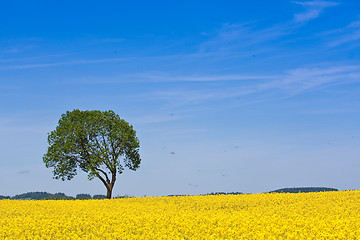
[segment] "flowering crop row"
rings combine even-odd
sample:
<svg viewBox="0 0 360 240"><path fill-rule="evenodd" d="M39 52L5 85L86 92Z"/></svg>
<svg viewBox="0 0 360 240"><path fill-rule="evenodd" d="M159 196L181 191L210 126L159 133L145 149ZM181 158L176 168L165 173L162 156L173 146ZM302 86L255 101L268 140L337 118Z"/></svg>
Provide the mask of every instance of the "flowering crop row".
<svg viewBox="0 0 360 240"><path fill-rule="evenodd" d="M333 192L286 194L256 194L234 195L196 196L164 197L150 197L106 200L43 200L39 201L31 200L0 200L0 239L360 239L360 191L342 191Z"/></svg>

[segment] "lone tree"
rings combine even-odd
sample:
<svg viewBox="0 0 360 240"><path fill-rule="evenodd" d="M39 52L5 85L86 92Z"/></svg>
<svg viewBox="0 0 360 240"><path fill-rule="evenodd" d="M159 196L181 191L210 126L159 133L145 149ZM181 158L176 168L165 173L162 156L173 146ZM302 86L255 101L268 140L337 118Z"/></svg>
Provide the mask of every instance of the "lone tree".
<svg viewBox="0 0 360 240"><path fill-rule="evenodd" d="M139 140L136 136L136 133L132 126L112 111L82 111L75 109L62 115L55 130L48 134L48 142L49 146L47 152L42 158L47 167L53 167L54 179L71 180L76 174L78 168L82 170L88 174L88 179L99 178L105 186L107 190L107 199L111 198L112 192L116 179L117 173L121 174L125 167L135 171L139 168L141 160L139 153Z"/></svg>

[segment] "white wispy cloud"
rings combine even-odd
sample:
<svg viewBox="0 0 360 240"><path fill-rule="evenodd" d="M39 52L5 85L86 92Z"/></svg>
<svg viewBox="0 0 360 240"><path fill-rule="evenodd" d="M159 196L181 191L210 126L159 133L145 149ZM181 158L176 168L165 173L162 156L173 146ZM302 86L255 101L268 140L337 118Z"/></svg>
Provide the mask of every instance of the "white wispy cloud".
<svg viewBox="0 0 360 240"><path fill-rule="evenodd" d="M87 59L52 59L58 57L64 57L69 54L56 54L44 56L25 57L21 58L1 59L0 57L0 70L14 70L27 69L46 68L62 66L82 65L91 64L111 63L122 62L128 62L137 63L141 62L148 63L152 63L156 61L166 61L166 63L177 61L178 62L199 61L202 59L219 57L219 54L220 53L200 53L196 52L198 53L182 54L161 55L157 56L141 56L125 57L109 58ZM234 54L230 53L228 54L220 54L224 58L231 58ZM249 56L249 53L245 56ZM9 64L11 61L13 64ZM238 53L235 54L238 56ZM243 53L244 55L247 53Z"/></svg>
<svg viewBox="0 0 360 240"><path fill-rule="evenodd" d="M44 63L26 64L8 65L0 66L0 70L12 70L27 69L40 68L53 67L69 65L93 64L100 63L117 62L121 62L135 59L130 57L128 58L124 57L126 58L113 58L93 59L76 60L48 63Z"/></svg>
<svg viewBox="0 0 360 240"><path fill-rule="evenodd" d="M279 76L271 75L256 75L236 74L214 75L176 75L172 74L147 72L146 73L126 75L127 76L117 77L120 79L128 79L129 81L148 82L216 82L235 81L258 80L275 79Z"/></svg>
<svg viewBox="0 0 360 240"><path fill-rule="evenodd" d="M24 62L37 61L41 60L44 61L48 61L55 58L67 56L70 54L62 53L60 54L55 54L39 55L27 57L9 58L0 58L0 63L18 62Z"/></svg>
<svg viewBox="0 0 360 240"><path fill-rule="evenodd" d="M252 47L258 51L262 51L266 50L266 44L274 40L279 41L284 37L290 35L300 27L299 23L304 23L316 18L327 8L338 5L339 3L331 1L322 1L317 0L313 1L305 1L303 2L299 1L293 2L300 5L304 8L304 12L294 14L294 19L286 22L275 24L271 26L265 26L264 27L264 22L249 22L237 24L225 24L214 34L206 34L211 37L209 40L202 43L199 48L199 52L231 52L248 49Z"/></svg>
<svg viewBox="0 0 360 240"><path fill-rule="evenodd" d="M358 42L360 41L360 22L359 20L351 23L347 26L343 28L334 30L330 32L326 33L326 35L329 35L333 37L333 39L329 44L330 47L335 47L340 45L349 43Z"/></svg>
<svg viewBox="0 0 360 240"><path fill-rule="evenodd" d="M157 90L155 89L148 92L139 93L139 97L147 102L152 102L153 111L147 115L142 116L133 120L140 124L166 123L167 122L178 121L185 118L190 118L203 112L224 111L244 106L261 104L265 102L277 101L281 99L286 99L312 92L327 89L337 90L342 86L354 83L360 83L360 65L324 64L323 65L311 66L292 69L285 71L280 74L267 76L261 80L258 76L240 75L242 74L227 75L227 78L234 79L254 79L249 81L239 81L227 86L224 76L203 75L196 77L202 80L207 79L211 81L202 81L195 85L185 85L182 87L173 87L173 85ZM335 114L345 109L330 110ZM174 76L174 79L181 79L185 76ZM214 86L213 82L215 79L218 81Z"/></svg>
<svg viewBox="0 0 360 240"><path fill-rule="evenodd" d="M305 9L305 11L301 13L298 13L294 15L294 21L297 23L303 23L316 18L320 16L324 9L330 7L338 5L340 3L328 1L306 1L304 2L296 2L294 3L302 5Z"/></svg>
<svg viewBox="0 0 360 240"><path fill-rule="evenodd" d="M259 91L262 91L274 89L278 89L284 91L285 94L292 96L300 94L305 92L323 88L328 87L335 85L339 85L348 84L352 82L360 82L360 65L355 65L335 66L331 66L321 67L309 67L299 68L287 71L279 80L274 81L259 85L258 87Z"/></svg>
<svg viewBox="0 0 360 240"><path fill-rule="evenodd" d="M280 37L288 34L291 29L287 24L281 25L275 25L270 27L259 29L255 29L255 23L244 23L242 24L224 24L222 28L217 31L215 35L207 41L201 44L199 48L200 52L213 52L217 51L223 52L249 48L247 47L251 46L255 46L262 43L276 39Z"/></svg>
<svg viewBox="0 0 360 240"><path fill-rule="evenodd" d="M247 85L242 84L237 87L230 90L221 95L222 98L240 96L259 95L262 99L266 101L266 98L261 97L269 93L269 96L274 97L286 98L300 95L312 91L316 91L337 86L345 85L357 82L358 84L360 81L360 65L327 65L323 66L305 67L287 70L282 74L277 75L272 79L268 79L261 81L247 82Z"/></svg>
<svg viewBox="0 0 360 240"><path fill-rule="evenodd" d="M181 106L201 103L204 101L209 101L232 98L236 98L240 96L248 96L256 94L260 94L271 93L272 96L289 97L301 94L310 91L315 91L320 89L337 85L342 85L360 81L360 65L326 64L317 64L316 66L302 67L291 69L274 74L263 75L239 74L240 73L221 75L208 74L188 75L179 75L172 73L162 72L145 72L140 74L120 75L109 79L105 77L100 78L82 79L83 82L110 84L125 82L159 84L178 84L184 82L193 82L197 85L184 85L182 88L177 85L169 85L169 88L162 87L161 90L154 90L141 95L145 98L156 101L162 101L170 104L174 106ZM226 84L231 82L231 86Z"/></svg>
<svg viewBox="0 0 360 240"><path fill-rule="evenodd" d="M148 98L161 100L168 103L176 103L180 106L191 104L198 104L207 101L214 101L224 99L235 98L240 96L244 97L258 95L263 101L267 101L263 96L269 93L269 96L284 97L290 97L302 94L311 91L315 91L331 87L349 84L356 82L360 82L360 65L326 65L328 66L306 67L298 68L289 70L281 74L275 75L269 75L262 79L257 76L253 76L253 81L239 81L237 85L233 85L229 87L224 86L220 88L216 88L204 82L204 87L200 89L182 89L155 91L148 94ZM217 79L222 82L222 76L202 76L201 79ZM229 78L237 79L241 79L240 75L234 75ZM255 98L251 98L251 102L257 102ZM251 76L244 76L244 78L251 79Z"/></svg>

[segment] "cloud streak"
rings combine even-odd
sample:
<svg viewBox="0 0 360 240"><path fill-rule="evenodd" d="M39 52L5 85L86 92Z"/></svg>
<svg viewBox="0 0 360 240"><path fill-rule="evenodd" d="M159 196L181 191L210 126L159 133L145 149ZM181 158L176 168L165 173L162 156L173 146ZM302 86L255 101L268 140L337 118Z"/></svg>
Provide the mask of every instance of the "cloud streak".
<svg viewBox="0 0 360 240"><path fill-rule="evenodd" d="M284 77L278 81L271 82L270 84L264 86L264 89L268 89L275 88L283 90L288 94L292 96L300 94L309 91L327 87L334 85L342 85L360 81L360 65L352 65L348 66L332 66L320 68L316 67L304 68L299 68L292 70L288 71Z"/></svg>
<svg viewBox="0 0 360 240"><path fill-rule="evenodd" d="M243 79L253 79L253 81L240 81L235 86L229 87L215 88L203 81L204 87L196 90L192 89L170 90L156 91L149 94L149 98L162 100L166 102L178 102L179 106L191 104L197 104L206 101L210 101L233 98L244 96L257 95L263 97L264 94L270 93L274 94L278 97L291 97L311 91L316 91L325 88L350 84L356 82L360 82L360 65L331 65L320 67L306 67L289 70L280 75L266 76L266 78L260 78L257 76L243 76ZM225 83L223 76L201 76L200 79L209 79L209 83L217 79L217 81ZM227 78L242 79L241 75L232 75ZM182 79L181 75L180 77L173 77L176 79Z"/></svg>
<svg viewBox="0 0 360 240"><path fill-rule="evenodd" d="M329 44L330 47L336 47L340 45L351 43L355 42L360 40L360 21L354 21L344 28L335 30L327 34L332 35L336 37L336 39L332 40Z"/></svg>
<svg viewBox="0 0 360 240"><path fill-rule="evenodd" d="M241 24L224 24L222 28L216 33L216 35L209 40L201 44L199 48L200 52L228 52L241 49L245 49L250 46L253 46L276 39L289 33L290 29L287 24L281 25L276 25L271 27L255 30L253 28L254 23L245 23Z"/></svg>
<svg viewBox="0 0 360 240"><path fill-rule="evenodd" d="M326 8L338 5L339 4L335 2L325 1L308 1L304 2L294 2L297 4L302 5L305 9L305 11L301 13L298 13L294 15L294 21L297 23L304 23L316 18L318 18L325 8Z"/></svg>
<svg viewBox="0 0 360 240"><path fill-rule="evenodd" d="M5 66L0 66L0 70L11 70L30 69L39 68L54 67L70 65L91 64L101 63L118 62L123 62L128 61L133 59L135 58L106 58L102 59L82 60L66 61L53 63L49 63L29 64L9 65Z"/></svg>
<svg viewBox="0 0 360 240"><path fill-rule="evenodd" d="M274 40L278 41L287 36L291 35L295 30L301 26L300 24L305 23L316 18L318 18L325 9L331 7L336 6L340 3L329 1L320 1L316 0L314 1L307 1L301 2L299 1L293 2L302 6L305 11L294 14L293 20L279 24L272 25L272 26L258 29L256 25L261 24L258 22L249 22L238 24L224 24L220 30L218 30L214 36L200 45L199 50L201 52L232 52L240 50L251 50L251 46L258 51L265 51L264 44L269 43Z"/></svg>
<svg viewBox="0 0 360 240"><path fill-rule="evenodd" d="M138 82L184 82L216 82L237 81L260 80L276 79L279 76L273 75L248 75L238 74L216 75L179 75L159 73L155 73L150 72L148 73L134 74L123 76L118 78L124 79L128 79L133 82L133 81Z"/></svg>

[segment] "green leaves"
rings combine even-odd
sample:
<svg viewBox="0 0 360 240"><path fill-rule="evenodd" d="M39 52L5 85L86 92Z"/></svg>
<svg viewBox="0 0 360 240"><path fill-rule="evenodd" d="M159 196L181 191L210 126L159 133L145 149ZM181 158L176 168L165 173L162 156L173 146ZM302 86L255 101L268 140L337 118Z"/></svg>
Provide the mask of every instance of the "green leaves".
<svg viewBox="0 0 360 240"><path fill-rule="evenodd" d="M80 169L88 174L89 181L97 176L106 185L110 182L115 182L116 177L116 173L122 174L124 167L134 170L139 168L141 161L139 153L140 144L135 131L131 125L112 111L81 111L77 109L62 114L57 126L55 130L48 134L48 142L49 146L47 152L42 158L47 168L53 168L54 178L65 180L71 180L76 174L77 169Z"/></svg>

